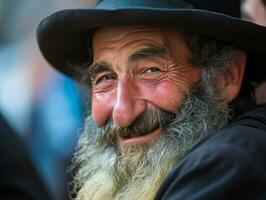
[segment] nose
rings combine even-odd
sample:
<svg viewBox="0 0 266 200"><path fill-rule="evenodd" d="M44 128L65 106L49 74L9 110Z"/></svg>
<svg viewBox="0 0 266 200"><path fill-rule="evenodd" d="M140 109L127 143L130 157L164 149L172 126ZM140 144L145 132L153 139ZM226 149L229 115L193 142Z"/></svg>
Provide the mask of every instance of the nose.
<svg viewBox="0 0 266 200"><path fill-rule="evenodd" d="M141 95L138 89L135 84L131 81L125 79L121 81L117 84L116 99L113 109L112 117L115 124L120 127L125 127L130 126L133 122L139 115L145 111L146 107L146 102L141 97Z"/></svg>

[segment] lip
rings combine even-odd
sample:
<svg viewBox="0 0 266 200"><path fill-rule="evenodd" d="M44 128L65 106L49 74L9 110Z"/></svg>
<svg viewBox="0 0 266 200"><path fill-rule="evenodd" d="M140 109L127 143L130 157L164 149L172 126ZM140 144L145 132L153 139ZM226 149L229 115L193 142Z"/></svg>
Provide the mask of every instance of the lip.
<svg viewBox="0 0 266 200"><path fill-rule="evenodd" d="M144 135L132 137L126 138L119 137L118 139L118 143L121 145L126 145L143 144L147 144L152 142L158 138L161 134L162 133L162 129L160 128L159 128L155 129L155 130Z"/></svg>

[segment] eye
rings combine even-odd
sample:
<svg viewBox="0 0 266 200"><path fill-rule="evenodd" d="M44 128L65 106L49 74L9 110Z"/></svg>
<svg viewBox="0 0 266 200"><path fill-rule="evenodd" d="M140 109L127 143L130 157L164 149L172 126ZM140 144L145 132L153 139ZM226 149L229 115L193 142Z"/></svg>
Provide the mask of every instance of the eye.
<svg viewBox="0 0 266 200"><path fill-rule="evenodd" d="M94 89L99 90L99 91L108 89L113 86L116 80L116 76L112 73L101 73L103 74L99 74L95 76L92 80L93 86Z"/></svg>
<svg viewBox="0 0 266 200"><path fill-rule="evenodd" d="M162 69L161 67L153 66L151 67L146 67L142 69L139 75L139 78L145 81L150 81L148 82L154 81L158 81L165 73Z"/></svg>
<svg viewBox="0 0 266 200"><path fill-rule="evenodd" d="M144 72L145 73L150 73L161 72L161 69L157 67L151 67L147 68Z"/></svg>
<svg viewBox="0 0 266 200"><path fill-rule="evenodd" d="M116 78L112 75L104 75L100 77L95 79L95 83L96 85L101 83L102 82L107 81L111 81L115 79Z"/></svg>

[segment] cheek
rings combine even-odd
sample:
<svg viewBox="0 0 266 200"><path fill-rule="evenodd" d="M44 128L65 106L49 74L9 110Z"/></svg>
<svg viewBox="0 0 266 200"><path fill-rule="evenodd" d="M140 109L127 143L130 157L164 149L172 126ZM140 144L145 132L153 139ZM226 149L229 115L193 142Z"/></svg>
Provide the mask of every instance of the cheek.
<svg viewBox="0 0 266 200"><path fill-rule="evenodd" d="M188 72L183 74L179 73L180 75L172 77L168 79L162 80L158 83L153 85L142 85L141 87L146 100L150 102L155 106L170 112L174 112L174 113L178 112L178 111L183 100L185 96L195 85L198 82L200 75L199 71L191 71L188 76Z"/></svg>
<svg viewBox="0 0 266 200"><path fill-rule="evenodd" d="M156 107L157 107L170 112L176 113L178 110L183 97L183 93L181 89L180 89L175 85L171 83L164 82L159 84L147 87L142 87L145 94L144 97L146 100Z"/></svg>
<svg viewBox="0 0 266 200"><path fill-rule="evenodd" d="M109 93L97 93L92 95L92 116L96 122L99 126L103 126L106 122L111 117L112 113L113 104L114 100L114 95Z"/></svg>

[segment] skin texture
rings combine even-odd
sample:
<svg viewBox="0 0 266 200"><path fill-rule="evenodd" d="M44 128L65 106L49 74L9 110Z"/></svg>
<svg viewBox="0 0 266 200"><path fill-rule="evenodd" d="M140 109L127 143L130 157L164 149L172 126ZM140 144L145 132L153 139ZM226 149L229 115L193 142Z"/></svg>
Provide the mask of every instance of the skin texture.
<svg viewBox="0 0 266 200"><path fill-rule="evenodd" d="M197 84L201 77L201 73L200 69L190 64L189 59L191 55L189 50L183 38L174 28L146 27L110 27L100 29L96 32L93 39L94 61L90 68L90 72L92 81L92 115L94 119L99 126L103 126L108 120L112 120L118 127L126 127L131 125L137 117L143 113L159 108L172 113L177 113L185 93L190 90ZM232 66L217 80L217 89L221 97L229 102L236 96L239 90L242 80L245 62L245 57L244 53L239 53L232 62ZM119 138L119 144L126 144L147 143L159 137L164 131L157 129L151 133L147 133L144 138Z"/></svg>

